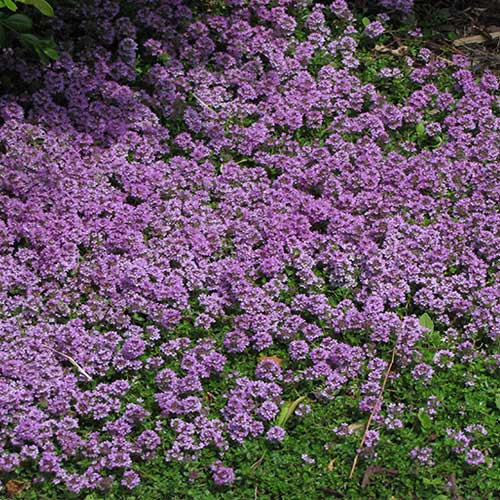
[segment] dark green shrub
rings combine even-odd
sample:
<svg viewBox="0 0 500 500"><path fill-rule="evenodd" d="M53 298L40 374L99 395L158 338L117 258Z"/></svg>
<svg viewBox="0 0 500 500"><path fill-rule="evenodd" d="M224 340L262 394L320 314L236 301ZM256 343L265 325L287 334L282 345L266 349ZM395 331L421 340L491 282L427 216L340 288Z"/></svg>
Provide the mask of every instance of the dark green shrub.
<svg viewBox="0 0 500 500"><path fill-rule="evenodd" d="M0 0L0 48L10 46L13 41L17 41L22 45L34 51L44 63L58 58L58 54L53 40L41 38L32 33L33 23L32 17L29 13L25 13L25 9L21 6L22 12L19 11L19 4L22 4L33 7L43 15L50 17L54 15L54 11L51 5L45 0Z"/></svg>

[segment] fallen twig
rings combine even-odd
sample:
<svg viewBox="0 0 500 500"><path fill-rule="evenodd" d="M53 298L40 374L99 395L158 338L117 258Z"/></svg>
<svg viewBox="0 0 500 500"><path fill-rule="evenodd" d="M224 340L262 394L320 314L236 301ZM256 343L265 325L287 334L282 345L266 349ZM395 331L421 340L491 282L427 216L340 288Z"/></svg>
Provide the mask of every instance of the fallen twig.
<svg viewBox="0 0 500 500"><path fill-rule="evenodd" d="M372 410L369 417L361 440L360 445L353 462L349 476L349 479L352 479L359 457L360 452L364 444L369 429L372 421L377 410L380 404L389 375L395 360L397 346L398 344L399 338L398 338L393 348L392 353L391 360L386 371L382 385L379 394Z"/></svg>
<svg viewBox="0 0 500 500"><path fill-rule="evenodd" d="M57 350L46 344L42 343L43 346L64 357L70 361L76 369L90 381L93 379L71 356Z"/></svg>
<svg viewBox="0 0 500 500"><path fill-rule="evenodd" d="M477 35L460 38L453 41L453 45L458 47L459 46L467 45L469 44L484 43L491 40L500 39L500 31L497 31L489 33L489 38L484 35Z"/></svg>
<svg viewBox="0 0 500 500"><path fill-rule="evenodd" d="M261 464L265 457L265 452L255 463L251 465L250 469L253 471Z"/></svg>
<svg viewBox="0 0 500 500"><path fill-rule="evenodd" d="M367 468L364 474L361 485L362 489L366 488L370 483L372 476L376 474L385 474L393 476L399 475L398 471L394 469L390 469L375 465L371 465L367 467Z"/></svg>
<svg viewBox="0 0 500 500"><path fill-rule="evenodd" d="M452 496L452 500L463 500L463 498L459 493L458 487L456 481L456 474L452 473L448 476L450 488L450 492Z"/></svg>
<svg viewBox="0 0 500 500"><path fill-rule="evenodd" d="M200 98L197 94L193 92L193 95L194 97L201 106L205 108L211 112L215 114L217 114L217 112Z"/></svg>

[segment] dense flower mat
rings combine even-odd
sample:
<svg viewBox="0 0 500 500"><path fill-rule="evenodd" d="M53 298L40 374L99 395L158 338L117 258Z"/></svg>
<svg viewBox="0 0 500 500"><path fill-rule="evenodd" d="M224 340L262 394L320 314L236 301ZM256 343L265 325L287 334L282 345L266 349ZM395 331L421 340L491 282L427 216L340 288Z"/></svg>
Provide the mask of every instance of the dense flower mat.
<svg viewBox="0 0 500 500"><path fill-rule="evenodd" d="M359 47L373 47L389 19L386 15L361 23L342 0L324 4L305 0L228 0L222 9L199 13L180 0L97 1L66 9L53 25L57 38L64 41L61 59L45 69L7 50L0 53L0 67L11 68L12 89L0 99L0 468L6 475L30 466L35 481L48 480L74 491L108 488L114 481L133 489L141 480L137 465L159 457L169 463L211 457L207 468L218 486L238 480L237 465L227 458L229 452L249 440L263 440L276 447L287 438L287 426L346 394L352 398L363 423L374 408L394 345L396 358L387 385L405 376L424 389L438 373L484 360L492 371L498 364L490 345L500 333L498 268L500 127L497 78L489 72L477 78L459 56L448 62L424 49L415 57L402 57L368 81L359 77L365 65ZM411 410L388 394L378 410L359 458L368 462L377 457L377 441L401 429ZM480 418L466 428L448 428L446 437L464 465L492 468L492 453L478 443L488 433ZM432 446L423 442L410 456L423 466L433 464ZM425 429L441 401L433 395L418 417ZM353 434L352 415L347 415L331 434L336 440ZM429 337L442 346L422 354L421 342ZM409 91L396 97L386 90L403 82ZM314 462L305 445L298 453L306 464ZM408 10L411 2L380 2ZM444 71L450 73L447 90L439 83ZM464 370L464 388L475 384Z"/></svg>

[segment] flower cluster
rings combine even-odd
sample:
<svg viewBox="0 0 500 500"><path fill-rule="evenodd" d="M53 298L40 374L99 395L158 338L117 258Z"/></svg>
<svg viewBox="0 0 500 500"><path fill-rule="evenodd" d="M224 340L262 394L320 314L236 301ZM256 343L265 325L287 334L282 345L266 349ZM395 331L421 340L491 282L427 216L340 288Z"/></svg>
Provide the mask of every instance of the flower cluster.
<svg viewBox="0 0 500 500"><path fill-rule="evenodd" d="M477 466L485 463L486 459L485 454L479 449L471 445L479 438L488 434L486 429L480 424L474 424L468 426L463 430L446 429L448 437L452 439L455 445L452 449L453 452L457 454L465 454L465 462L470 465Z"/></svg>
<svg viewBox="0 0 500 500"><path fill-rule="evenodd" d="M137 0L129 10L120 1L94 1L67 6L53 29L82 33L62 50L61 59L44 68L30 63L11 50L0 51L0 66L13 68L17 88L0 97L0 471L8 472L30 462L39 473L77 493L85 489L106 489L114 479L131 489L141 481L134 464L155 457L160 448L167 461L194 461L209 447L221 457L227 449L249 439L267 439L278 447L288 431L275 422L290 393L305 383L314 387L315 405L330 401L353 383L360 389L359 411L373 411L387 368L387 350L396 345L398 371L429 385L434 374L482 355L472 342L477 331L492 339L500 335L499 286L494 277L500 244L498 204L500 143L496 76L488 73L479 80L462 63L454 75L454 94L435 85L443 62L424 55L399 70L411 76L412 94L396 103L374 84L366 84L356 75L358 43L381 34L384 26L376 20L364 32L343 0L312 5L298 0L228 2L225 16L194 12L184 0ZM451 343L431 360L423 360L417 345L428 330L419 324L417 311L429 311ZM373 457L384 426L391 430L402 428L404 408L392 405L375 419L380 428L368 432L363 453ZM212 468L214 481L220 486L236 480L232 468L216 461ZM413 2L381 0L382 5L407 11ZM315 410L305 402L295 409L295 419ZM281 348L283 363L259 355ZM479 465L482 456L467 447L467 462ZM247 373L230 372L241 358L250 366ZM417 460L430 463L429 451L415 450ZM210 394L214 385L220 387L216 404Z"/></svg>

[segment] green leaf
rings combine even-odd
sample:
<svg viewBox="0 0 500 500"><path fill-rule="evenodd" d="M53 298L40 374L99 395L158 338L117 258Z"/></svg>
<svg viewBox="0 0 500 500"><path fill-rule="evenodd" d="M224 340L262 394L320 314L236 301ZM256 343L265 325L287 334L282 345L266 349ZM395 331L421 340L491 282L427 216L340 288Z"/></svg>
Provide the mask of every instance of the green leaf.
<svg viewBox="0 0 500 500"><path fill-rule="evenodd" d="M443 144L444 141L442 137L441 136L437 136L435 137L436 141L435 144L434 144L430 147L433 149L435 149L439 147Z"/></svg>
<svg viewBox="0 0 500 500"><path fill-rule="evenodd" d="M139 313L135 312L137 313L133 313L132 316L133 319L138 322L144 322L145 320L144 316L143 316Z"/></svg>
<svg viewBox="0 0 500 500"><path fill-rule="evenodd" d="M17 5L11 0L3 0L4 3L6 7L10 10L14 12L17 11Z"/></svg>
<svg viewBox="0 0 500 500"><path fill-rule="evenodd" d="M371 22L369 18L365 17L363 17L361 23L362 21L363 26L366 27L370 24L371 24Z"/></svg>
<svg viewBox="0 0 500 500"><path fill-rule="evenodd" d="M497 393L495 399L496 406L500 411L500 393Z"/></svg>
<svg viewBox="0 0 500 500"><path fill-rule="evenodd" d="M421 138L425 136L426 134L425 125L423 122L419 122L416 127L416 132L418 137Z"/></svg>
<svg viewBox="0 0 500 500"><path fill-rule="evenodd" d="M425 430L430 428L432 424L432 421L429 415L424 411L420 411L418 414L418 418L423 429Z"/></svg>
<svg viewBox="0 0 500 500"><path fill-rule="evenodd" d="M14 14L1 21L3 24L12 29L18 32L22 33L29 32L31 29L33 24L31 19L27 16L23 14Z"/></svg>
<svg viewBox="0 0 500 500"><path fill-rule="evenodd" d="M0 24L0 48L2 48L6 46L6 36L5 29Z"/></svg>
<svg viewBox="0 0 500 500"><path fill-rule="evenodd" d="M286 419L287 411L288 413L289 402L286 402L282 405L280 413L277 418L276 423L277 425L282 427L283 426Z"/></svg>
<svg viewBox="0 0 500 500"><path fill-rule="evenodd" d="M295 410L302 400L306 399L306 396L302 396L293 401L285 402L282 407L279 415L276 421L277 425L284 428L286 423L293 414Z"/></svg>
<svg viewBox="0 0 500 500"><path fill-rule="evenodd" d="M44 54L48 56L51 59L56 60L59 58L59 54L57 50L55 48L51 47L47 47L43 49Z"/></svg>
<svg viewBox="0 0 500 500"><path fill-rule="evenodd" d="M419 321L421 326L427 329L432 333L434 330L434 324L430 316L426 313L424 313L419 317Z"/></svg>
<svg viewBox="0 0 500 500"><path fill-rule="evenodd" d="M52 6L45 0L29 0L29 2L25 2L32 5L36 8L43 14L50 17L54 16L54 12Z"/></svg>
<svg viewBox="0 0 500 500"><path fill-rule="evenodd" d="M34 47L36 46L36 47L40 45L41 41L38 37L30 33L22 33L24 34L19 34L19 39L22 43L26 45L30 45Z"/></svg>

